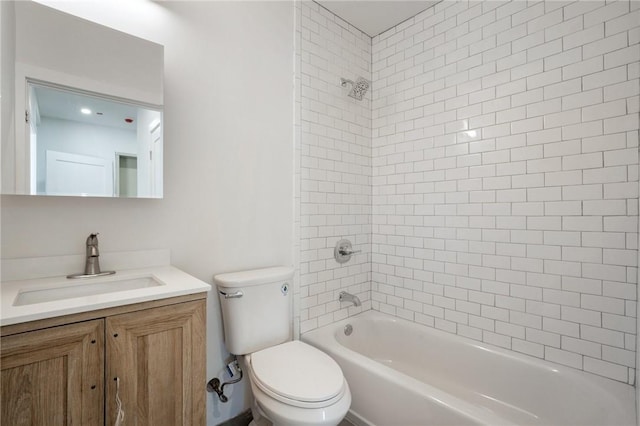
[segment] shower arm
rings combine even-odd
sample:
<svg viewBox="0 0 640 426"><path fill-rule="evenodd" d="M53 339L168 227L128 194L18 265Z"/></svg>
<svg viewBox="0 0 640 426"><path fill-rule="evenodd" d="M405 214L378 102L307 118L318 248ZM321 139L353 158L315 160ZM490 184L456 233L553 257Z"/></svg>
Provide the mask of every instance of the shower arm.
<svg viewBox="0 0 640 426"><path fill-rule="evenodd" d="M354 81L344 78L340 78L341 86L342 87L346 87L348 82L350 84L353 86L355 84Z"/></svg>

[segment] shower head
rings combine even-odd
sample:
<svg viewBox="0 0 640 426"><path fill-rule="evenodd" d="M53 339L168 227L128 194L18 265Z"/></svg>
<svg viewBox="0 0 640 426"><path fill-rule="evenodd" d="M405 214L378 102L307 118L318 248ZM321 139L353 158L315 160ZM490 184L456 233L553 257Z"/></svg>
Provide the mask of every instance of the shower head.
<svg viewBox="0 0 640 426"><path fill-rule="evenodd" d="M348 96L361 101L363 97L366 93L371 83L362 77L358 77L356 81L349 80L341 77L341 86L346 88L347 83L351 84L351 89L348 94Z"/></svg>

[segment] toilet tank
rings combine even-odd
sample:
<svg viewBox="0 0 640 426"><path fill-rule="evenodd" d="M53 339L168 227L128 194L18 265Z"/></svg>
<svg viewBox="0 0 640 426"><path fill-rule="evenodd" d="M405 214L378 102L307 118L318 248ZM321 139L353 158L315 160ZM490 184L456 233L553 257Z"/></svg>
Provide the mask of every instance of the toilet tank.
<svg viewBox="0 0 640 426"><path fill-rule="evenodd" d="M224 328L225 346L230 353L238 355L247 354L291 340L292 336L292 307L291 302L293 269L288 267L273 267L267 268L216 275L213 280L217 286L221 305Z"/></svg>

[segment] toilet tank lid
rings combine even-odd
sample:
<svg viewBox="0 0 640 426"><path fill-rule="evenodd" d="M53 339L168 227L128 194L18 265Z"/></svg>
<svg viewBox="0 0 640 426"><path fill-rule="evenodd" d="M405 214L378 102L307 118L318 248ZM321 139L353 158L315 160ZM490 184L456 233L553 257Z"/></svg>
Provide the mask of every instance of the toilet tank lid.
<svg viewBox="0 0 640 426"><path fill-rule="evenodd" d="M214 282L220 287L230 288L237 287L241 287L271 283L289 279L293 277L294 269L290 267L279 266L277 267L273 267L228 273L221 274L214 276Z"/></svg>

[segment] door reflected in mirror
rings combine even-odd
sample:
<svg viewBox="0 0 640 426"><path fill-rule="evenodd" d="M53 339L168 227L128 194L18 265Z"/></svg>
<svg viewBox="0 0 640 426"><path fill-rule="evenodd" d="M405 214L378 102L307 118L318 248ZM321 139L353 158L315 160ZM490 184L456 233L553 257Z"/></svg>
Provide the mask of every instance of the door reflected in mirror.
<svg viewBox="0 0 640 426"><path fill-rule="evenodd" d="M35 81L28 81L28 135L31 157L30 193L34 195L71 195L113 197L135 197L162 198L162 114L159 110L128 101Z"/></svg>

